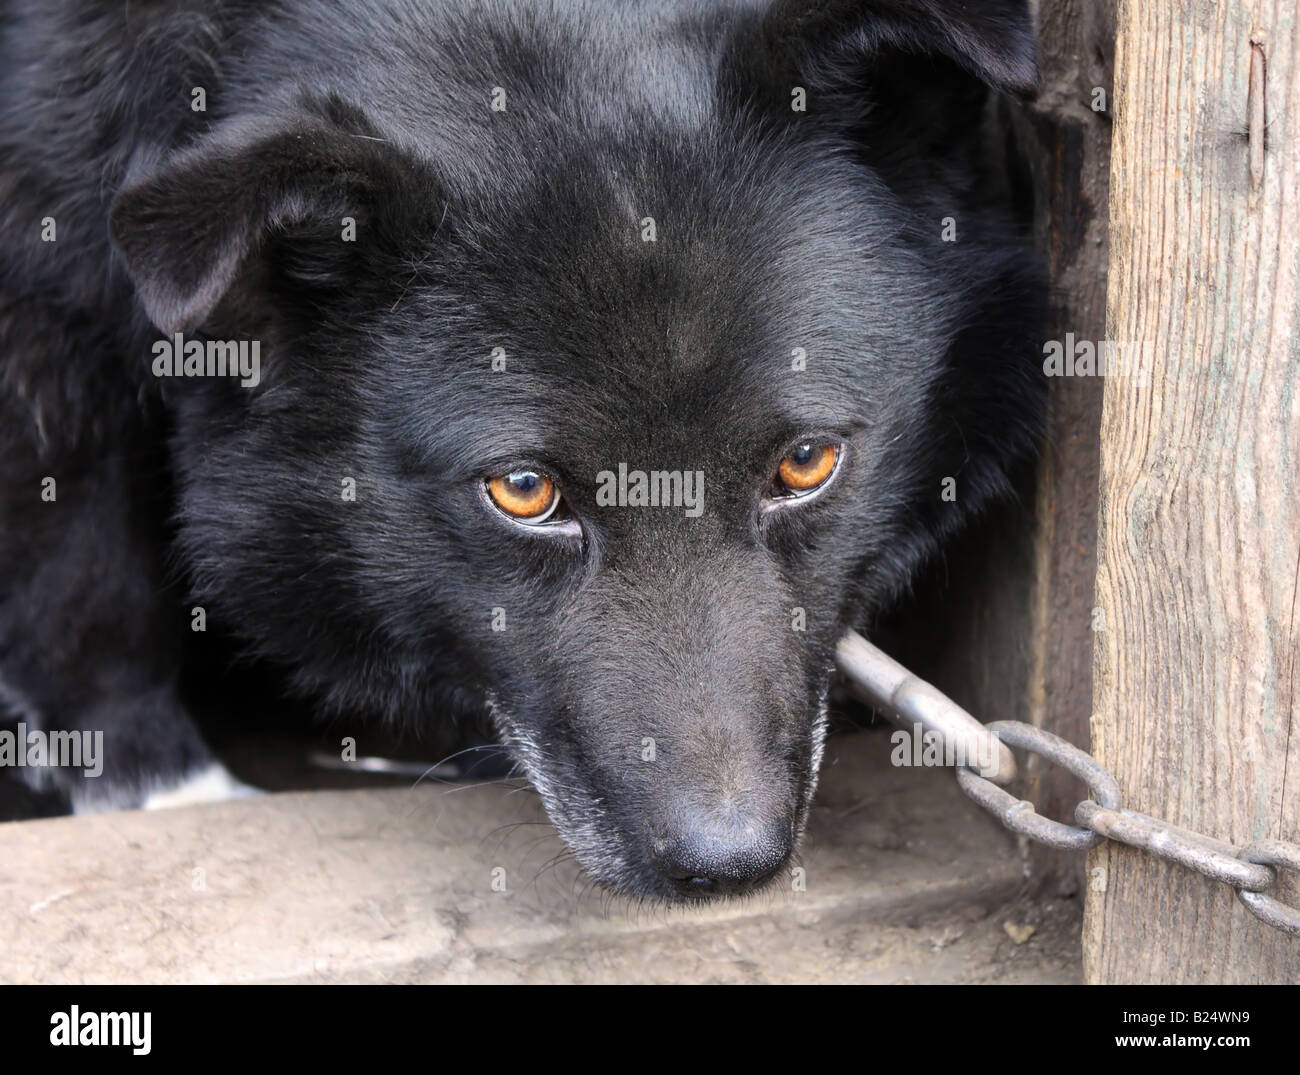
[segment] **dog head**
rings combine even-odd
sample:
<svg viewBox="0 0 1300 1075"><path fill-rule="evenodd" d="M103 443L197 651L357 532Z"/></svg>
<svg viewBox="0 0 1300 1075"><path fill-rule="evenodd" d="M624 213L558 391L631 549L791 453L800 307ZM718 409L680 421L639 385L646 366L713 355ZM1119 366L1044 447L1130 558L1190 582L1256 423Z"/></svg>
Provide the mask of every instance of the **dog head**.
<svg viewBox="0 0 1300 1075"><path fill-rule="evenodd" d="M338 707L430 721L449 707L487 711L581 863L609 886L669 899L746 890L774 876L791 856L816 784L835 641L890 599L943 537L1005 487L1004 469L1032 444L1039 405L1031 344L1037 291L1032 266L998 202L978 193L969 120L984 85L1025 93L1034 79L1032 39L1022 4L895 0L608 16L444 13L423 37L377 18L350 40L352 80L229 118L202 142L135 177L114 204L113 233L151 323L165 333L260 341L260 383L177 378L162 385L174 415L183 545L197 591L259 652L291 668L300 686Z"/></svg>

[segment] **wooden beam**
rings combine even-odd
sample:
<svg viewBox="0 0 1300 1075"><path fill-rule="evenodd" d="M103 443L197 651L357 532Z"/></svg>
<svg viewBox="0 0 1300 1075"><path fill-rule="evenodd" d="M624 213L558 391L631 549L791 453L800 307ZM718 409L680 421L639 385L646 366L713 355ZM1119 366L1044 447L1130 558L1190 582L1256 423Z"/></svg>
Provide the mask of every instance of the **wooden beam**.
<svg viewBox="0 0 1300 1075"><path fill-rule="evenodd" d="M1097 597L1107 628L1095 634L1093 752L1119 778L1125 805L1239 845L1262 838L1300 839L1300 391L1300 15L1293 0L1120 0L1115 78L1115 135L1112 151L1108 339L1143 344L1153 362L1149 378L1108 376L1104 394ZM1085 974L1094 982L1300 982L1300 941L1258 923L1225 886L1126 848L1109 843L1092 853L1084 934ZM1293 876L1280 891L1300 905L1300 885Z"/></svg>

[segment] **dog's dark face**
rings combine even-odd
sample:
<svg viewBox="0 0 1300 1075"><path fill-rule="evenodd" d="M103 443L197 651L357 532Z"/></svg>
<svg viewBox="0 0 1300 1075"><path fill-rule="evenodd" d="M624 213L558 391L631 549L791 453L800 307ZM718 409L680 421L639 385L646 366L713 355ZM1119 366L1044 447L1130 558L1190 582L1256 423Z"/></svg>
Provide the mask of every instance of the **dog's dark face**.
<svg viewBox="0 0 1300 1075"><path fill-rule="evenodd" d="M941 535L998 489L1004 464L1024 449L1037 414L1026 328L1027 277L1019 245L981 227L987 210L953 202L967 245L941 242L944 189L911 201L872 167L853 93L830 75L818 110L789 111L791 71L817 51L784 51L785 25L771 13L687 30L667 51L677 83L635 85L625 114L607 100L587 119L517 92L504 113L426 127L333 98L300 114L237 124L127 190L115 208L114 231L156 326L262 340L261 384L170 385L184 547L198 593L260 652L292 668L300 684L337 705L406 720L435 720L449 707L484 711L541 794L556 826L582 863L607 885L666 898L741 891L776 875L792 852L816 783L836 639L891 596ZM527 86L548 80L526 60L563 54L579 79L585 52L561 25L515 56L519 42L497 25L479 28ZM996 81L986 61L941 42L934 49ZM837 66L846 27L816 30ZM481 155L469 164L447 159L459 139ZM593 47L586 78L610 75ZM957 501L943 498L944 478L956 478ZM358 241L339 238L350 216Z"/></svg>

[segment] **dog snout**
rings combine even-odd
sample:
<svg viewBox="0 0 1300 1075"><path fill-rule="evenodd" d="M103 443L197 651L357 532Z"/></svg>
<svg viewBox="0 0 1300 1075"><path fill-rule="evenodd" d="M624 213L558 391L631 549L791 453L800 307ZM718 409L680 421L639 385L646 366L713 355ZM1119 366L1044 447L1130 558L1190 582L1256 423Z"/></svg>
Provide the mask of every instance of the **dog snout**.
<svg viewBox="0 0 1300 1075"><path fill-rule="evenodd" d="M682 818L669 830L653 840L652 866L681 895L694 898L738 894L755 889L770 880L790 857L794 844L793 823L787 818L764 822L752 822L742 818L730 819L694 814Z"/></svg>

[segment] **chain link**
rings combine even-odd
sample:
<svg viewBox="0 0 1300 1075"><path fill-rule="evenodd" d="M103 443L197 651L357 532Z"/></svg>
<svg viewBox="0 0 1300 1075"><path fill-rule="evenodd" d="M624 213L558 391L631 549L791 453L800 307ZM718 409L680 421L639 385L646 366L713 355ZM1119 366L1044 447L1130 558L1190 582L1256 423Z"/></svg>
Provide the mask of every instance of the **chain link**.
<svg viewBox="0 0 1300 1075"><path fill-rule="evenodd" d="M1291 935L1300 936L1300 911L1264 893L1277 882L1276 868L1300 871L1300 846L1280 841L1265 841L1240 849L1233 845L1120 806L1117 781L1094 758L1056 736L1034 726L1014 721L999 721L984 727L1009 746L1020 746L1059 765L1085 781L1097 799L1080 801L1073 814L1081 829L1051 821L1036 813L1031 803L1019 801L966 767L957 769L957 781L966 795L995 814L1007 828L1050 846L1070 850L1088 849L1107 838L1159 857L1234 887L1241 902L1256 918Z"/></svg>
<svg viewBox="0 0 1300 1075"><path fill-rule="evenodd" d="M1051 847L1067 850L1087 850L1109 839L1168 860L1233 887L1244 906L1260 921L1300 938L1300 911L1265 893L1276 883L1278 870L1290 870L1300 876L1300 845L1267 839L1242 848L1121 807L1119 786L1113 775L1092 756L1042 728L1016 721L981 723L927 683L922 682L853 631L842 640L837 656L840 669L866 699L879 707L904 727L917 722L943 742L958 735L968 758L999 759L982 773L967 764L956 767L957 783L973 801L996 816L1010 830ZM1007 748L1019 747L1067 770L1085 783L1095 798L1080 802L1073 813L1078 826L1056 822L1037 813L1032 804L997 786L1008 783L1017 770Z"/></svg>
<svg viewBox="0 0 1300 1075"><path fill-rule="evenodd" d="M1239 888L1237 892L1239 899L1256 917L1270 925L1300 937L1300 912L1261 892ZM1289 869L1300 875L1300 847L1285 842L1272 840L1253 843L1241 851L1240 855L1245 861L1282 869Z"/></svg>
<svg viewBox="0 0 1300 1075"><path fill-rule="evenodd" d="M977 803L996 815L1005 826L1013 831L1054 847L1069 850L1085 850L1098 846L1103 837L1095 831L1059 823L1037 813L1030 802L1018 799L968 767L962 766L956 769L956 777L963 791ZM1119 807L1120 795L1117 782L1103 767L1087 754L1060 738L1035 726L1013 721L999 721L983 726L1003 743L1021 748L1054 762L1084 781L1102 805L1114 809Z"/></svg>
<svg viewBox="0 0 1300 1075"><path fill-rule="evenodd" d="M1127 809L1107 809L1085 800L1076 807L1075 816L1080 823L1108 838L1165 859L1237 888L1258 892L1272 885L1277 877L1268 867L1243 861L1234 846Z"/></svg>

